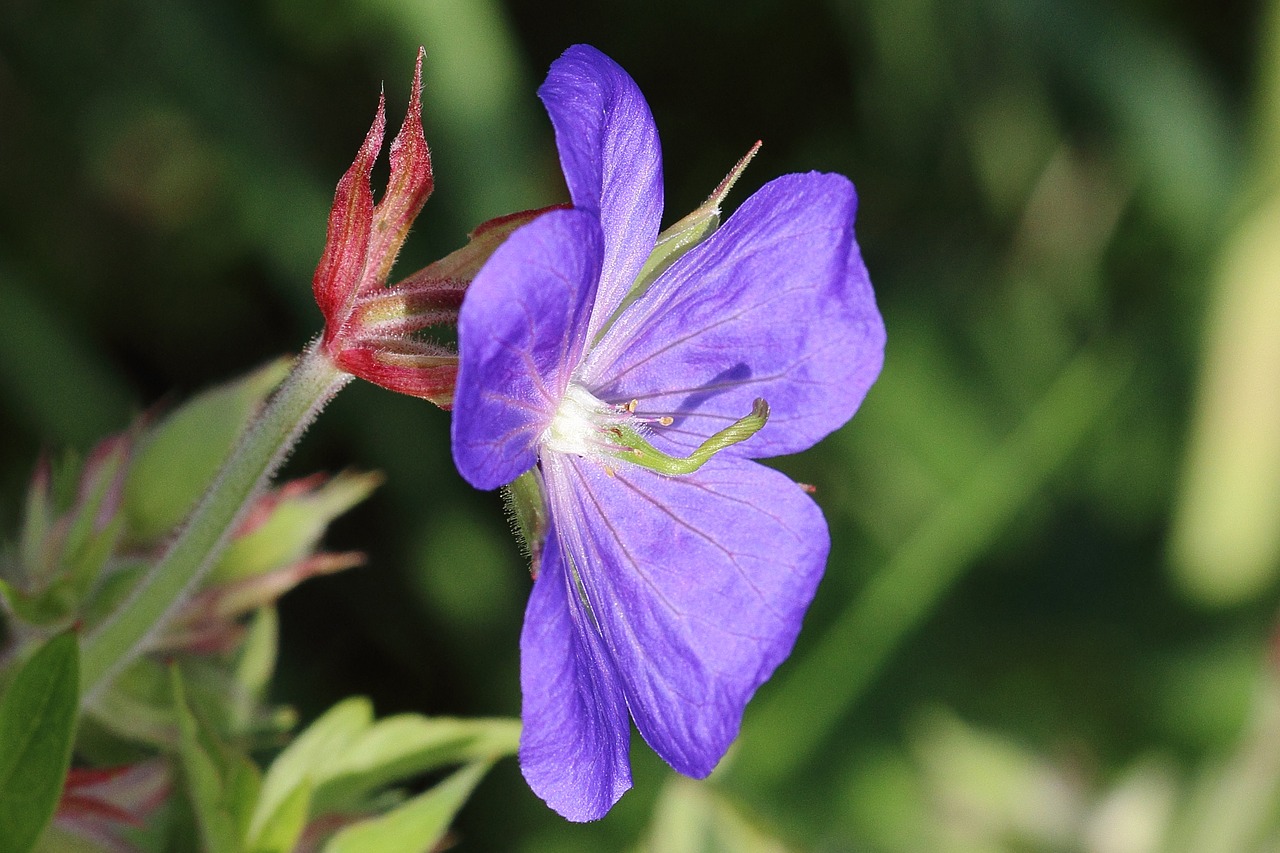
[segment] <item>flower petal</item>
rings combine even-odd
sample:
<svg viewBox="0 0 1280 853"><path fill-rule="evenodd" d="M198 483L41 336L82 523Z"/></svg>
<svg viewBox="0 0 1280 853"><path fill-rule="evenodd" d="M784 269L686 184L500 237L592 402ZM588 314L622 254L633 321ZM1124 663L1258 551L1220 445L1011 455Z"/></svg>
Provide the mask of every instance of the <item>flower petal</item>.
<svg viewBox="0 0 1280 853"><path fill-rule="evenodd" d="M592 306L601 263L601 234L595 215L580 210L555 210L512 233L472 282L461 308L458 322L459 364L452 425L452 446L455 463L462 476L479 489L492 489L510 482L536 462L536 443L556 409L586 341L586 318Z"/></svg>
<svg viewBox="0 0 1280 853"><path fill-rule="evenodd" d="M539 93L554 126L561 163L574 207L598 212L604 234L604 260L596 308L591 318L589 332L592 338L624 298L656 242L663 206L661 151L656 128L646 101L632 78L610 58L588 45L575 45L554 62Z"/></svg>
<svg viewBox="0 0 1280 853"><path fill-rule="evenodd" d="M547 544L542 569L529 599L521 639L522 730L519 757L521 769L531 788L551 807L569 820L584 821L601 818L631 785L629 761L630 722L623 697L605 649L577 593L561 549L553 534Z"/></svg>
<svg viewBox="0 0 1280 853"><path fill-rule="evenodd" d="M829 545L826 525L818 506L781 473L743 459L715 459L691 476L670 478L624 464L612 472L579 457L547 453L542 462L552 520L578 566L581 580L640 732L659 755L680 772L697 777L708 775L736 736L746 702L789 653L824 567Z"/></svg>
<svg viewBox="0 0 1280 853"><path fill-rule="evenodd" d="M598 398L612 402L639 401L638 413L675 416L675 424L656 433L687 449L751 411L753 399L764 397L772 409L770 421L758 435L726 452L760 458L802 451L849 420L879 373L883 361L884 328L852 230L857 198L852 185L840 175L810 173L780 177L760 189L708 240L679 260L620 318L588 356L582 368L583 381Z"/></svg>

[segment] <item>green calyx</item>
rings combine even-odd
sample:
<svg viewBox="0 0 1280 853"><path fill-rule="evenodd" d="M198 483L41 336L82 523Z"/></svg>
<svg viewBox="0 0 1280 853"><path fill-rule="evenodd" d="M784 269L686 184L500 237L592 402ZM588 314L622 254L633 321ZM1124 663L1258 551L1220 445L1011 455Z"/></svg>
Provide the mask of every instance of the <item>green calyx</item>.
<svg viewBox="0 0 1280 853"><path fill-rule="evenodd" d="M503 498L514 530L525 554L530 560L531 574L536 578L538 572L543 544L547 536L549 524L541 475L538 468L534 467L503 488Z"/></svg>
<svg viewBox="0 0 1280 853"><path fill-rule="evenodd" d="M675 457L658 450L630 425L616 427L613 431L612 442L616 447L614 454L619 458L664 475L675 476L690 474L701 467L714 455L723 449L751 438L765 425L770 413L768 403L762 398L757 398L753 404L751 413L711 436L686 457Z"/></svg>

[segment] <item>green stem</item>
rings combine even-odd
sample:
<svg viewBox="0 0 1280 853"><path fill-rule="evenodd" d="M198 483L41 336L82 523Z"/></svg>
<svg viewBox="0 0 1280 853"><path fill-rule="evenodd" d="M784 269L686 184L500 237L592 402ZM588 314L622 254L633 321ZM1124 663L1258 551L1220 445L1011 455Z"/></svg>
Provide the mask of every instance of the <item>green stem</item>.
<svg viewBox="0 0 1280 853"><path fill-rule="evenodd" d="M352 378L340 370L317 343L313 343L299 358L292 371L242 433L235 448L167 550L150 569L115 613L82 642L81 705L89 708L119 672L145 652L154 637L192 594L222 553L246 513L301 436L327 402Z"/></svg>

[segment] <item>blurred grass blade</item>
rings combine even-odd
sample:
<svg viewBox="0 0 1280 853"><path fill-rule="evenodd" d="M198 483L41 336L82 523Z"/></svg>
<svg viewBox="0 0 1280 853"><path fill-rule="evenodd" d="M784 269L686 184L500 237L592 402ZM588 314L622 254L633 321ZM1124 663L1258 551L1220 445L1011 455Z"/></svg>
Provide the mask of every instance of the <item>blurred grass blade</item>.
<svg viewBox="0 0 1280 853"><path fill-rule="evenodd" d="M1261 15L1258 35L1259 53L1255 63L1258 75L1253 128L1254 182L1261 185L1272 186L1280 179L1280 1L1267 3Z"/></svg>
<svg viewBox="0 0 1280 853"><path fill-rule="evenodd" d="M1188 593L1204 603L1231 604L1249 599L1273 585L1280 566L1280 275L1280 194L1275 195L1244 221L1229 244L1220 266L1208 332L1199 396L1172 537L1172 560L1175 576Z"/></svg>
<svg viewBox="0 0 1280 853"><path fill-rule="evenodd" d="M76 724L78 701L78 648L76 636L68 631L49 640L19 671L0 699L0 853L25 853L31 849L55 812L69 765Z"/></svg>
<svg viewBox="0 0 1280 853"><path fill-rule="evenodd" d="M132 395L120 377L106 366L110 363L82 336L75 334L55 311L48 308L27 292L9 272L0 267L0 403L19 414L30 430L48 442L85 448L102 435L124 424L130 413Z"/></svg>
<svg viewBox="0 0 1280 853"><path fill-rule="evenodd" d="M1205 603L1224 605L1245 601L1274 586L1280 567L1280 280L1280 173L1280 3L1272 2L1266 12L1261 45L1251 176L1250 209L1228 236L1214 276L1198 398L1172 534L1171 563L1176 578L1190 595Z"/></svg>
<svg viewBox="0 0 1280 853"><path fill-rule="evenodd" d="M812 758L843 716L865 690L904 638L920 625L964 571L995 540L1017 511L1041 490L1054 471L1081 443L1110 407L1132 372L1128 360L1103 352L1085 350L1066 367L1013 434L984 461L965 482L928 517L859 595L850 601L811 651L777 679L766 700L749 710L736 757L729 771L732 777L752 783L778 785L795 776Z"/></svg>
<svg viewBox="0 0 1280 853"><path fill-rule="evenodd" d="M637 849L636 853L786 853L788 849L782 842L737 813L712 785L672 773L654 806L652 821L645 840Z"/></svg>
<svg viewBox="0 0 1280 853"><path fill-rule="evenodd" d="M1227 760L1207 763L1180 817L1180 824L1172 835L1178 844L1170 846L1170 853L1238 853L1242 851L1275 850L1280 822L1277 806L1280 802L1280 677L1273 660L1268 660L1257 686L1253 706L1235 751Z"/></svg>
<svg viewBox="0 0 1280 853"><path fill-rule="evenodd" d="M443 782L384 815L349 826L334 836L324 848L324 853L425 853L433 849L446 832L453 818L490 766L488 762L479 762L467 766L456 772Z"/></svg>

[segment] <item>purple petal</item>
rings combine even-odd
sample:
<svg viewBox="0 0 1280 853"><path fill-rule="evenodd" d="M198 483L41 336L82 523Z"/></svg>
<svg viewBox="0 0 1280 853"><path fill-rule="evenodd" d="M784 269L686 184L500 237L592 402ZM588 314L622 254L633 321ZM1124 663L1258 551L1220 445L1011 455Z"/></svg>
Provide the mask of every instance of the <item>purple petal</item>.
<svg viewBox="0 0 1280 853"><path fill-rule="evenodd" d="M671 479L623 463L611 474L595 463L572 456L548 454L543 461L549 505L557 530L577 530L577 538L567 542L639 730L654 750L679 771L698 778L709 774L736 736L745 705L758 687L789 654L824 567L830 541L821 511L795 484L773 469L743 459L713 460L695 474Z"/></svg>
<svg viewBox="0 0 1280 853"><path fill-rule="evenodd" d="M592 337L622 300L654 246L658 232L663 202L661 151L655 124L645 99L632 78L612 60L591 46L575 45L554 62L539 93L553 124L562 167L574 206L598 212L604 234L604 260L596 310L591 319L590 332Z"/></svg>
<svg viewBox="0 0 1280 853"><path fill-rule="evenodd" d="M461 306L458 324L459 366L452 422L452 444L455 463L462 476L479 489L492 489L510 482L536 462L537 440L553 415L586 341L586 318L592 306L601 260L601 235L595 216L579 210L558 210L547 213L512 234L474 279Z"/></svg>
<svg viewBox="0 0 1280 853"><path fill-rule="evenodd" d="M803 451L849 419L880 372L885 332L853 232L857 195L843 176L812 173L780 177L760 189L710 238L675 264L624 314L586 358L582 370L585 383L598 398L613 402L639 401L639 414L672 415L677 421L657 434L687 449L750 412L753 399L764 397L773 415L761 433L727 451L757 458Z"/></svg>
<svg viewBox="0 0 1280 853"><path fill-rule="evenodd" d="M631 785L629 758L630 725L626 706L607 655L574 587L554 533L547 543L542 569L530 595L521 640L522 733L519 754L521 769L531 788L552 808L569 820L584 821L601 818Z"/></svg>

